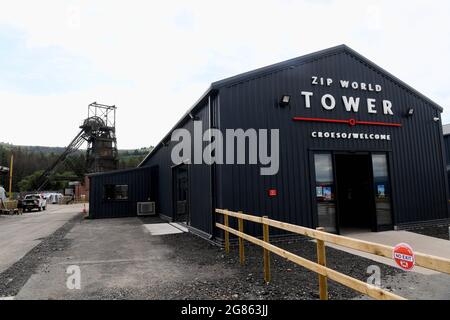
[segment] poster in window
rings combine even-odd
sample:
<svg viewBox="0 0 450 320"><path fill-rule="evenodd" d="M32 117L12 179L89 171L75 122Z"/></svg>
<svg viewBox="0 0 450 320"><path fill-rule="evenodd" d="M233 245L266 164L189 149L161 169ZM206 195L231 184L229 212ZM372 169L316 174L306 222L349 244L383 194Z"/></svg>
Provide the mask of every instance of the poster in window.
<svg viewBox="0 0 450 320"><path fill-rule="evenodd" d="M316 196L319 197L323 197L323 190L322 186L317 186L316 189Z"/></svg>
<svg viewBox="0 0 450 320"><path fill-rule="evenodd" d="M326 200L332 200L332 194L331 187L323 187L323 196L325 199Z"/></svg>
<svg viewBox="0 0 450 320"><path fill-rule="evenodd" d="M385 196L385 185L377 185L377 194L379 198L384 198Z"/></svg>

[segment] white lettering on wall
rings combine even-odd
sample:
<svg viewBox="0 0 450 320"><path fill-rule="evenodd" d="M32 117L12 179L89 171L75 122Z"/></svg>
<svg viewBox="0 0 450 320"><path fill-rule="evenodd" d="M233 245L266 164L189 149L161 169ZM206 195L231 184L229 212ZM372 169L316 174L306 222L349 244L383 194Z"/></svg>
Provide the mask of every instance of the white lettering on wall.
<svg viewBox="0 0 450 320"><path fill-rule="evenodd" d="M328 87L332 85L334 81L333 80L332 78L328 78L313 76L311 82L312 85L315 85L328 86Z"/></svg>
<svg viewBox="0 0 450 320"><path fill-rule="evenodd" d="M305 97L305 106L306 108L310 108L311 106L310 99L312 95L313 97L313 93L311 92L303 91L302 90L301 95Z"/></svg>
<svg viewBox="0 0 450 320"><path fill-rule="evenodd" d="M374 140L391 141L391 136L388 134L361 133L334 132L325 131L327 132L318 131L313 131L311 134L312 137L321 139L323 138L328 139L332 139L355 140Z"/></svg>
<svg viewBox="0 0 450 320"><path fill-rule="evenodd" d="M351 82L344 80L340 80L341 86L342 88L346 88L345 89L349 87L349 83Z"/></svg>
<svg viewBox="0 0 450 320"><path fill-rule="evenodd" d="M368 113L374 114L378 113L377 112L375 108L376 99L373 99L369 98L368 97L367 102Z"/></svg>
<svg viewBox="0 0 450 320"><path fill-rule="evenodd" d="M387 115L387 114L392 115L393 115L392 108L392 102L388 100L383 100L383 113Z"/></svg>
<svg viewBox="0 0 450 320"><path fill-rule="evenodd" d="M367 107L368 114L377 114L382 109L383 114L392 116L394 115L393 108L393 103L389 100L381 100L374 98L368 98L364 101L366 105L362 107ZM381 92L383 89L380 84L376 84L364 82L346 80L340 79L337 85L344 89L348 89L359 90L369 92ZM362 104L360 97L343 95L341 96L344 109L348 112L358 113L360 111ZM320 98L322 108L329 111L336 108L337 97L327 93L322 95L321 100ZM311 80L311 84L316 86L331 87L333 86L335 82L332 78L326 77L312 76ZM312 108L312 98L315 93L308 91L301 91L301 94L304 99L305 107L309 109Z"/></svg>
<svg viewBox="0 0 450 320"><path fill-rule="evenodd" d="M342 96L342 98L346 111L351 112L351 111L356 112L358 112L359 107L360 99L359 97L355 99L354 97L350 97Z"/></svg>
<svg viewBox="0 0 450 320"><path fill-rule="evenodd" d="M380 92L382 91L382 87L380 84L376 84L364 82L352 81L346 80L340 79L342 80L339 80L340 87L343 89L350 89L365 91L376 92ZM329 87L333 85L334 81L332 78L325 78L323 77L313 76L311 81L312 85L318 85L325 86Z"/></svg>
<svg viewBox="0 0 450 320"><path fill-rule="evenodd" d="M336 105L336 101L334 97L333 96L329 94L325 94L322 98L321 101L323 108L327 110L332 110L334 109ZM329 101L329 103L326 102Z"/></svg>

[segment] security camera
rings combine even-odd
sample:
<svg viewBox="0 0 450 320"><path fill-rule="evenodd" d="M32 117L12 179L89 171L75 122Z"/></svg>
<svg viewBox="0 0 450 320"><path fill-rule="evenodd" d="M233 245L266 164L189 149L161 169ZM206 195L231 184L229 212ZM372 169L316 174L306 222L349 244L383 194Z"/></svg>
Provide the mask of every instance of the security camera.
<svg viewBox="0 0 450 320"><path fill-rule="evenodd" d="M435 122L439 122L440 120L440 118L438 117L434 117L433 120Z"/></svg>

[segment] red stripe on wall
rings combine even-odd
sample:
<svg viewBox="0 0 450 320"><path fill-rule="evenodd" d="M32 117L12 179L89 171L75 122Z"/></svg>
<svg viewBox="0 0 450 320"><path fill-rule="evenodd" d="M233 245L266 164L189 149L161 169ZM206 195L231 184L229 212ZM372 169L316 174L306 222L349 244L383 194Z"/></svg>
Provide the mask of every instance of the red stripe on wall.
<svg viewBox="0 0 450 320"><path fill-rule="evenodd" d="M397 127L401 127L402 125L403 124L395 123L378 122L362 121L356 121L356 124L366 125L383 126Z"/></svg>
<svg viewBox="0 0 450 320"><path fill-rule="evenodd" d="M360 125L384 126L393 127L400 127L403 125L399 123L378 122L366 121L359 121L354 119L342 120L337 119L317 118L316 118L294 117L293 120L296 121L316 122L329 123L342 123L347 124L351 126Z"/></svg>

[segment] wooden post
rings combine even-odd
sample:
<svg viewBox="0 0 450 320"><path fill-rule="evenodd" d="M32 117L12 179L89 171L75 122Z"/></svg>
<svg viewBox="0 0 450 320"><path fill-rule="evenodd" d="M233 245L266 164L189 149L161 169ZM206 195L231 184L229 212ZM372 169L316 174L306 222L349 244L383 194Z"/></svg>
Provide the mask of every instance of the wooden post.
<svg viewBox="0 0 450 320"><path fill-rule="evenodd" d="M13 172L14 156L15 155L11 154L10 165L10 169L9 186L9 200L12 200L12 186Z"/></svg>
<svg viewBox="0 0 450 320"><path fill-rule="evenodd" d="M244 246L244 242L243 238L239 237L239 250L240 264L244 266L245 260ZM244 233L244 222L242 218L238 218L238 228L239 232ZM240 211L238 212L242 214L242 211Z"/></svg>
<svg viewBox="0 0 450 320"><path fill-rule="evenodd" d="M264 263L264 279L266 283L269 283L271 279L270 270L270 254L269 250L265 249L263 249ZM263 223L263 240L268 243L269 243L269 225ZM269 218L266 216L262 217L265 218Z"/></svg>
<svg viewBox="0 0 450 320"><path fill-rule="evenodd" d="M230 251L229 235L229 232L227 231L225 231L225 251L228 255ZM224 217L224 225L227 227L229 227L229 216L225 214Z"/></svg>
<svg viewBox="0 0 450 320"><path fill-rule="evenodd" d="M317 245L317 254L318 264L323 265L321 266L326 266L326 261L325 242L322 240L316 239ZM327 281L327 277L319 274L319 292L320 300L328 300L328 292ZM325 231L324 227L320 227L316 229L319 231Z"/></svg>

